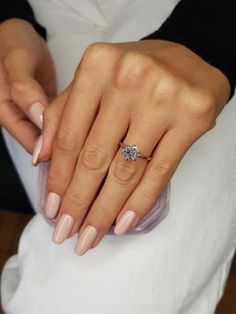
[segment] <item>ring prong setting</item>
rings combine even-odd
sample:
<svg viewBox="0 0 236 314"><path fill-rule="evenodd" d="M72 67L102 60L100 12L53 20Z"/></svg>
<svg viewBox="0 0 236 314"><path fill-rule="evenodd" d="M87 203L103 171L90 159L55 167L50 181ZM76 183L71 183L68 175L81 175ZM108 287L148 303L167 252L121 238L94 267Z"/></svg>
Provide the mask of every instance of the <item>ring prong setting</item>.
<svg viewBox="0 0 236 314"><path fill-rule="evenodd" d="M140 155L139 151L136 145L127 145L123 148L122 153L122 154L125 160L130 161L136 161Z"/></svg>

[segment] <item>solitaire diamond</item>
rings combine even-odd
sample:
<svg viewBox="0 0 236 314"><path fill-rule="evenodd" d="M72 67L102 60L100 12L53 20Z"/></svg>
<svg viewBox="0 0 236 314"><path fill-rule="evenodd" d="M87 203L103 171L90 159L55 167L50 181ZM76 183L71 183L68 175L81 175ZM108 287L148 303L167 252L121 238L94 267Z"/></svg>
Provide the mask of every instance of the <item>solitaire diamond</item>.
<svg viewBox="0 0 236 314"><path fill-rule="evenodd" d="M136 145L126 145L122 152L123 155L125 160L129 160L136 161L139 156L139 153L138 149Z"/></svg>

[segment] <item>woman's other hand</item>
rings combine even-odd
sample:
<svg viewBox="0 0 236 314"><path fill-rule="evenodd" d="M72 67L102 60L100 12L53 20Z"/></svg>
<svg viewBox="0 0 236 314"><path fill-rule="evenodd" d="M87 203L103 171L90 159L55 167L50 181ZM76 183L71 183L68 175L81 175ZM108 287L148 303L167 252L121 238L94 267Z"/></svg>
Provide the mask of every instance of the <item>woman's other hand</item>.
<svg viewBox="0 0 236 314"><path fill-rule="evenodd" d="M82 255L90 248L96 246L116 220L115 234L122 234L137 224L156 202L162 190L171 178L182 158L191 145L205 133L215 126L216 119L229 98L230 90L229 82L222 72L207 63L190 50L179 44L160 40L145 41L116 44L97 43L92 45L86 50L77 70L72 84L45 112L45 127L43 136L48 143L53 141L53 149L51 165L48 178L48 198L45 210L49 218L54 218L57 214L54 242L60 243L80 230L75 252ZM120 140L127 144L136 144L142 154L148 156L152 155L151 162L139 157L136 161L124 160L119 146Z"/></svg>
<svg viewBox="0 0 236 314"><path fill-rule="evenodd" d="M56 83L53 62L46 44L42 38L28 22L18 19L10 19L0 24L0 118L0 125L6 129L28 152L32 153L36 144L42 125L42 117L43 111L48 102L48 98L55 96Z"/></svg>

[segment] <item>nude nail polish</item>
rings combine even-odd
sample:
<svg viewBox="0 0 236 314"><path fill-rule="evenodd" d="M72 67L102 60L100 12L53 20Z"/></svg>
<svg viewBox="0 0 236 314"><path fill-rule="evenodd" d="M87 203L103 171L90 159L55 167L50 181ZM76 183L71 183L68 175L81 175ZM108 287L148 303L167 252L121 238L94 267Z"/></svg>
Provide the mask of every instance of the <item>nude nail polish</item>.
<svg viewBox="0 0 236 314"><path fill-rule="evenodd" d="M44 211L46 215L49 219L51 219L55 218L58 212L60 205L61 199L59 195L55 193L51 192L50 192L47 197L46 203Z"/></svg>
<svg viewBox="0 0 236 314"><path fill-rule="evenodd" d="M118 221L114 229L114 233L117 235L122 235L126 233L129 229L132 224L133 223L136 216L136 214L135 212L131 210L127 210L124 214Z"/></svg>
<svg viewBox="0 0 236 314"><path fill-rule="evenodd" d="M53 242L57 244L60 244L64 242L68 237L72 229L73 225L73 217L67 214L63 214L60 218L56 225L53 235Z"/></svg>
<svg viewBox="0 0 236 314"><path fill-rule="evenodd" d="M43 123L43 112L45 108L45 107L42 103L38 102L36 102L32 104L29 110L30 115L32 120L38 128L42 129Z"/></svg>
<svg viewBox="0 0 236 314"><path fill-rule="evenodd" d="M90 225L85 228L79 237L75 248L75 253L79 255L82 255L86 253L86 251L90 249L97 235L97 231L96 228Z"/></svg>
<svg viewBox="0 0 236 314"><path fill-rule="evenodd" d="M35 146L35 147L32 158L32 163L33 165L37 165L38 162L38 158L42 147L42 135L40 135Z"/></svg>

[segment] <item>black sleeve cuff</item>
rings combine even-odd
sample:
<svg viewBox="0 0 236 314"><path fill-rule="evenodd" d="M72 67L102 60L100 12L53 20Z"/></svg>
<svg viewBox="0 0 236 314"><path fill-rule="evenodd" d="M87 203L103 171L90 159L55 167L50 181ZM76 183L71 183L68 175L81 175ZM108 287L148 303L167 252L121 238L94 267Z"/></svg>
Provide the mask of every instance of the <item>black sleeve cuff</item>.
<svg viewBox="0 0 236 314"><path fill-rule="evenodd" d="M0 23L8 19L13 18L17 18L25 20L32 24L32 25L39 34L46 40L46 29L39 24L36 20L32 9L28 2L25 0L7 0L5 1L1 0L0 9Z"/></svg>
<svg viewBox="0 0 236 314"><path fill-rule="evenodd" d="M201 57L207 62L220 70L225 74L229 81L231 86L231 92L230 99L234 94L236 83L236 0L182 0L176 6L172 13L158 30L148 36L142 38L142 40L153 39L160 39L172 41L182 44L190 49Z"/></svg>

